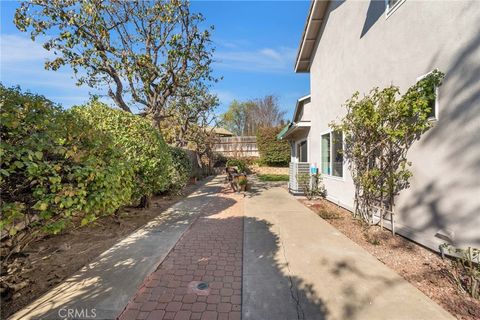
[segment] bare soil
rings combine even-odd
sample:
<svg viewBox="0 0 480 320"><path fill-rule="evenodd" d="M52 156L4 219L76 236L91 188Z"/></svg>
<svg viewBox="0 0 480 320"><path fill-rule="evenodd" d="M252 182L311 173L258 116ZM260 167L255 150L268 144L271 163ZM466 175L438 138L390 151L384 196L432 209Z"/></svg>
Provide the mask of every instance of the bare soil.
<svg viewBox="0 0 480 320"><path fill-rule="evenodd" d="M10 294L2 297L0 318L4 319L21 309L73 274L123 238L159 215L169 207L197 189L199 185L189 185L182 191L181 195L167 195L152 197L149 209L126 208L122 211L120 221L110 217L105 217L98 220L93 224L55 236L46 237L30 244L24 252L10 259L7 269L15 267L23 270L12 275L2 274L2 281L7 280L16 283L18 289Z"/></svg>
<svg viewBox="0 0 480 320"><path fill-rule="evenodd" d="M472 320L480 318L480 300L475 299L460 291L451 274L452 266L448 259L443 260L438 254L399 235L392 236L391 231L375 226L367 226L359 220L354 219L350 212L326 200L314 200L300 199L300 201L348 237L373 255L379 260L404 278L458 319Z"/></svg>

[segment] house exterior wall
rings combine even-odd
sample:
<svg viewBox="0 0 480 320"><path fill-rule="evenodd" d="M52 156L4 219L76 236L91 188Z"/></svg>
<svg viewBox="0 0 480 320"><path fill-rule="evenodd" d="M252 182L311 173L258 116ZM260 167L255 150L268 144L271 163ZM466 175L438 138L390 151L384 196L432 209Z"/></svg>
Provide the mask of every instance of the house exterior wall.
<svg viewBox="0 0 480 320"><path fill-rule="evenodd" d="M297 120L298 122L305 121L310 121L312 117L311 104L311 103L310 99L307 99L303 104L302 109L299 113L299 116Z"/></svg>
<svg viewBox="0 0 480 320"><path fill-rule="evenodd" d="M399 86L402 93L421 76L436 68L447 74L439 91L439 103L438 118L433 127L414 145L409 153L413 174L410 188L402 192L397 201L397 224L399 232L433 249L438 249L439 244L446 242L439 234L450 237L456 245L480 247L480 1L418 1L406 0L387 19L384 1L332 1L328 7L311 64L311 90L312 124L309 134L309 162L320 166L321 144L320 136L329 130L329 123L342 117L345 111L342 105L356 91L366 93L375 86L384 87L393 84ZM331 200L349 209L353 208L354 188L350 173L345 165L343 178L324 177L324 182Z"/></svg>

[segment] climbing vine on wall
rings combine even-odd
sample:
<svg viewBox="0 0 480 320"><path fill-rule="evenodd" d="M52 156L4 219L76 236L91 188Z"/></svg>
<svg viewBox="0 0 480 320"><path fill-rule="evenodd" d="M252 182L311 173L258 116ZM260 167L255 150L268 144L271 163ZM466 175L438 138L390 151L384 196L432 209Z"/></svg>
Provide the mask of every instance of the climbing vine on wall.
<svg viewBox="0 0 480 320"><path fill-rule="evenodd" d="M382 220L386 212L391 212L394 207L395 197L400 191L409 187L409 183L412 173L408 168L412 165L407 159L408 151L416 140L431 127L432 122L429 118L436 99L436 88L441 85L444 74L438 70L434 70L411 87L402 96L398 87L392 85L383 89L374 88L362 98L357 91L346 103L347 114L337 123L332 123L331 127L335 130L341 130L345 138L344 154L350 168L355 187L355 215L360 217L367 222L372 222L372 212L378 209Z"/></svg>

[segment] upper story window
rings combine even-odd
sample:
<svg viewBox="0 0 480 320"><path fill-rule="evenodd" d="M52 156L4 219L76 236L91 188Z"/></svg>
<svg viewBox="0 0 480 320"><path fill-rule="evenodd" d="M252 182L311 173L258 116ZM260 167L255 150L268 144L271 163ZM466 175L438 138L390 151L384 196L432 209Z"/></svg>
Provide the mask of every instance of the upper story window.
<svg viewBox="0 0 480 320"><path fill-rule="evenodd" d="M386 6L386 11L387 17L393 13L405 0L385 0Z"/></svg>

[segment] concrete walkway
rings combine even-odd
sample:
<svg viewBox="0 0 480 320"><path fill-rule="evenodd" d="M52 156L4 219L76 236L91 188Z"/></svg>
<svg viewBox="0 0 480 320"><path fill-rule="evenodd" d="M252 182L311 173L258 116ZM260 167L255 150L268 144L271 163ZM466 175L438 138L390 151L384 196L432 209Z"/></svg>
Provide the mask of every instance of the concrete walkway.
<svg viewBox="0 0 480 320"><path fill-rule="evenodd" d="M208 320L241 320L242 257L243 231L243 196L239 194L232 194L229 188L225 188L211 199L208 212L204 212L190 228L185 233L155 272L148 277L121 315L119 320L167 320L171 319L180 320L197 319Z"/></svg>
<svg viewBox="0 0 480 320"><path fill-rule="evenodd" d="M243 295L242 320L299 319L434 319L454 319L451 315L445 311L417 289L300 203L283 188L263 188L260 184L245 201L244 252Z"/></svg>
<svg viewBox="0 0 480 320"><path fill-rule="evenodd" d="M132 319L199 319L288 320L309 319L453 319L450 315L415 288L300 203L283 188L258 183L246 196L229 192L224 187L223 177L217 177L202 186L199 190L117 244L79 272L15 315L11 319Z"/></svg>
<svg viewBox="0 0 480 320"><path fill-rule="evenodd" d="M114 319L122 312L129 301L136 293L146 276L153 272L164 259L180 238L197 217L205 213L213 212L211 199L215 198L221 189L222 178L217 177L209 181L185 199L175 204L155 219L136 231L102 254L94 261L83 268L74 275L14 315L9 319Z"/></svg>

